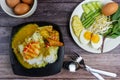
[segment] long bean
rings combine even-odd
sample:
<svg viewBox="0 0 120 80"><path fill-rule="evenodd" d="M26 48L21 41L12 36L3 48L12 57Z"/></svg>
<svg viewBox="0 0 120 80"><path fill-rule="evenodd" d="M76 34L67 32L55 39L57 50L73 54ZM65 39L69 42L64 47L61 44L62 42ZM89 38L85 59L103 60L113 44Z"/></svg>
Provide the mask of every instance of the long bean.
<svg viewBox="0 0 120 80"><path fill-rule="evenodd" d="M96 17L101 14L100 13L100 12L97 13L91 16L82 22L84 27L87 28L89 28L92 24L94 22L95 18Z"/></svg>
<svg viewBox="0 0 120 80"><path fill-rule="evenodd" d="M81 21L85 20L85 16L86 16L85 12L83 12L81 17Z"/></svg>
<svg viewBox="0 0 120 80"><path fill-rule="evenodd" d="M94 22L94 19L92 19L86 26L85 24L85 28L89 28Z"/></svg>
<svg viewBox="0 0 120 80"><path fill-rule="evenodd" d="M89 21L82 25L86 28L88 28L94 21L94 19L92 17Z"/></svg>

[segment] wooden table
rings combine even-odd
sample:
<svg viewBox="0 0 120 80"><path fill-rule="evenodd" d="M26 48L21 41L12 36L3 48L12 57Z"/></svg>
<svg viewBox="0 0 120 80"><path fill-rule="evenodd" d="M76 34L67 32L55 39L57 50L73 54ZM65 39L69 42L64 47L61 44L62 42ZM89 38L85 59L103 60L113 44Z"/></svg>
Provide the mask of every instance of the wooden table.
<svg viewBox="0 0 120 80"><path fill-rule="evenodd" d="M36 12L31 16L27 18L23 19L14 18L9 16L0 8L0 79L3 80L3 79L8 80L6 79L15 80L21 79L26 80L34 80L32 79L39 80L45 79L54 80L60 80L64 79L69 80L96 80L96 78L92 75L84 70L81 69L74 73L70 73L69 71L62 69L61 72L55 75L46 77L32 77L18 76L13 74L10 63L9 54L9 40L12 27L19 24L32 21L47 21L55 23L59 25L62 30L62 33L65 45L65 56L73 49L81 55L85 60L86 64L90 65L91 67L107 71L117 73L118 76L115 78L108 77L104 76L105 79L108 80L120 80L120 46L117 47L113 50L107 53L103 54L93 54L86 51L77 46L75 42L73 40L70 34L69 29L69 22L71 14L74 9L82 0L38 0L38 4ZM115 0L116 2L120 2L120 0Z"/></svg>

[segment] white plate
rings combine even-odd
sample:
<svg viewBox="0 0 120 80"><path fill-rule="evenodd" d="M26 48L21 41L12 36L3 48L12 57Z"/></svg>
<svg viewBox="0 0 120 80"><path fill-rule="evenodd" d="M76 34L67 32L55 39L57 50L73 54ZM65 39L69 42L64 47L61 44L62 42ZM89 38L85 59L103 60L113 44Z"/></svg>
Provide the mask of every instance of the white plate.
<svg viewBox="0 0 120 80"><path fill-rule="evenodd" d="M70 25L69 23L70 27L70 32L72 36L72 37L79 47L80 47L89 52L94 53L101 53L101 52L100 48L99 50L93 48L88 45L83 45L82 42L81 44L79 40L75 35L72 29L71 22L72 22L72 18L74 15L78 15L80 17L82 15L83 11L82 6L81 8L82 4L87 3L91 1L100 1L103 3L101 4L105 4L112 1L110 0L86 0L84 1L77 6L74 10L71 16L70 21ZM106 38L104 45L103 52L107 52L110 51L115 48L120 44L120 36L115 39Z"/></svg>

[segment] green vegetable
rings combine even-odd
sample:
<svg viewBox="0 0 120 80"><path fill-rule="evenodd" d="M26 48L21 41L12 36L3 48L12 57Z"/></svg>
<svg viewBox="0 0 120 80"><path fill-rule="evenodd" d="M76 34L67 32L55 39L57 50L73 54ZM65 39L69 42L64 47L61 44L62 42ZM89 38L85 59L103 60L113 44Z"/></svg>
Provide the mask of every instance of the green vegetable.
<svg viewBox="0 0 120 80"><path fill-rule="evenodd" d="M98 8L102 8L102 4L98 1L96 1L96 4Z"/></svg>
<svg viewBox="0 0 120 80"><path fill-rule="evenodd" d="M92 18L93 20L96 16L100 15L100 12L90 12L90 14L85 16L86 19L82 21L83 24L87 22Z"/></svg>
<svg viewBox="0 0 120 80"><path fill-rule="evenodd" d="M115 23L112 28L109 29L104 35L105 37L116 38L119 36L120 36L120 17L119 20L116 22Z"/></svg>
<svg viewBox="0 0 120 80"><path fill-rule="evenodd" d="M83 12L81 17L81 21L85 20L85 16L86 16L85 12Z"/></svg>
<svg viewBox="0 0 120 80"><path fill-rule="evenodd" d="M81 22L84 24L91 20L92 19L94 18L90 17L89 17Z"/></svg>
<svg viewBox="0 0 120 80"><path fill-rule="evenodd" d="M98 2L94 1L90 3L94 6L94 7L96 10L100 8L97 6L97 3Z"/></svg>
<svg viewBox="0 0 120 80"><path fill-rule="evenodd" d="M91 11L90 13L85 16L86 18L91 17L98 16L96 15L100 14L100 11L98 10L94 11L96 12Z"/></svg>
<svg viewBox="0 0 120 80"><path fill-rule="evenodd" d="M85 28L89 28L92 24L94 22L95 16L96 18L99 14L100 16L100 12L94 12L93 14L89 15L89 17L82 21L83 25ZM92 13L92 12L91 11L91 13Z"/></svg>
<svg viewBox="0 0 120 80"><path fill-rule="evenodd" d="M116 13L112 15L112 18L111 18L113 22L114 20L113 24L112 28L111 28L103 35L106 37L116 38L116 37L120 36L120 5Z"/></svg>
<svg viewBox="0 0 120 80"><path fill-rule="evenodd" d="M93 23L96 16L100 15L101 10L100 12L101 7L102 7L100 2L98 1L92 1L94 2L90 2L88 3L82 4L82 7L84 12L82 13L81 20L83 24L83 25L85 28L89 28L92 24Z"/></svg>
<svg viewBox="0 0 120 80"><path fill-rule="evenodd" d="M112 15L112 20L118 20L120 17L120 5L116 13Z"/></svg>
<svg viewBox="0 0 120 80"><path fill-rule="evenodd" d="M95 11L95 7L91 4L93 3L87 3L86 5L90 10Z"/></svg>
<svg viewBox="0 0 120 80"><path fill-rule="evenodd" d="M86 5L87 4L83 4L82 7L85 13L87 14L91 11L90 10Z"/></svg>
<svg viewBox="0 0 120 80"><path fill-rule="evenodd" d="M89 22L84 25L85 24L83 24L85 28L89 28L94 22L94 19L91 19Z"/></svg>
<svg viewBox="0 0 120 80"><path fill-rule="evenodd" d="M94 17L94 18L100 15L100 12L95 13L92 17Z"/></svg>
<svg viewBox="0 0 120 80"><path fill-rule="evenodd" d="M82 7L85 13L87 14L92 11L100 10L102 7L101 3L98 1L92 1L94 2L85 3L87 4L82 4Z"/></svg>
<svg viewBox="0 0 120 80"><path fill-rule="evenodd" d="M94 15L95 12L94 11L90 11L92 12L88 12L90 13L86 15L85 18L87 18L93 15Z"/></svg>
<svg viewBox="0 0 120 80"><path fill-rule="evenodd" d="M84 20L83 25L86 29L87 28L89 27L85 27L92 21L94 21L94 18L90 17L92 18L88 18L85 22Z"/></svg>

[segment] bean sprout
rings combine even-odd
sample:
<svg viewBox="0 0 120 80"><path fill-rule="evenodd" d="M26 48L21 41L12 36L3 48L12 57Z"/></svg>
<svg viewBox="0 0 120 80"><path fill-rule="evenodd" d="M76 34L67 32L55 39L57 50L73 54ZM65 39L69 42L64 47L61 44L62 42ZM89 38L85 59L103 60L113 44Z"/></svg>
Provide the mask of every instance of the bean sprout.
<svg viewBox="0 0 120 80"><path fill-rule="evenodd" d="M105 33L108 29L112 27L111 24L115 21L110 21L110 16L107 16L109 17L102 15L98 15L100 16L96 17L95 21L89 29L91 32L101 34Z"/></svg>

